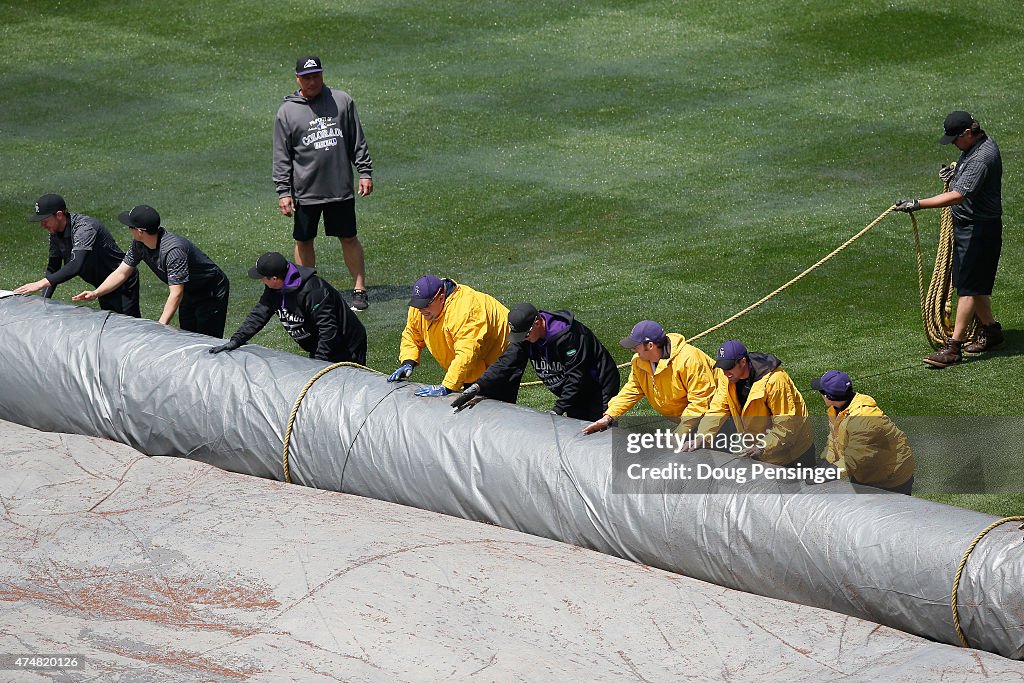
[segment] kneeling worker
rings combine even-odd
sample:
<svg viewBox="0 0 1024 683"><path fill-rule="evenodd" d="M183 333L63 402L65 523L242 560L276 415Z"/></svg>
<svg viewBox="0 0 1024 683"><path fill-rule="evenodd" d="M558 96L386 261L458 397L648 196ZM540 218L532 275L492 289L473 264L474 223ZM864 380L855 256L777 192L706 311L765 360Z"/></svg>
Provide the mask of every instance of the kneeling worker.
<svg viewBox="0 0 1024 683"><path fill-rule="evenodd" d="M781 368L781 361L772 354L751 352L738 340L729 340L719 348L714 368L722 371L727 381L720 381L707 413L696 428L689 450L708 447L712 443L718 443L717 434L725 435L726 422L731 418L736 437L743 437L736 446L741 446L740 455L779 465L814 467L815 454L805 401L786 371Z"/></svg>
<svg viewBox="0 0 1024 683"><path fill-rule="evenodd" d="M702 350L687 343L682 334L666 333L661 325L654 321L646 320L636 324L628 337L619 341L622 346L634 351L629 377L617 395L610 400L604 416L583 428L584 435L605 430L619 417L625 414L645 396L653 409L662 415L680 424L678 430L688 431L706 411L717 386L711 359Z"/></svg>
<svg viewBox="0 0 1024 683"><path fill-rule="evenodd" d="M851 482L909 495L912 489L915 464L914 458L905 435L879 408L872 397L854 391L852 383L846 372L831 370L812 382L812 388L820 392L827 409L830 430L826 449L823 454L824 460L839 469L841 477L847 477Z"/></svg>
<svg viewBox="0 0 1024 683"><path fill-rule="evenodd" d="M248 271L249 278L261 280L265 287L263 294L248 316L228 342L210 349L210 354L234 350L246 343L262 329L276 313L285 330L313 359L334 362L349 362L365 364L367 341L365 328L336 289L317 275L314 268L290 264L281 253L269 252L259 257L255 266Z"/></svg>
<svg viewBox="0 0 1024 683"><path fill-rule="evenodd" d="M401 365L386 380L390 382L408 379L417 365L423 348L429 351L446 372L441 384L422 387L415 392L416 396L444 396L474 383L504 352L508 344L508 309L493 297L451 280L427 274L421 277L414 284L408 310L407 323L402 335L400 350ZM517 385L495 394L492 398L514 403L519 389Z"/></svg>
<svg viewBox="0 0 1024 683"><path fill-rule="evenodd" d="M502 356L484 372L482 376L450 405L459 410L474 398L517 392L522 374L529 361L545 386L558 397L551 413L591 421L600 417L619 387L619 374L613 358L590 329L581 323L567 309L553 312L540 311L530 303L516 305L509 313L510 344Z"/></svg>

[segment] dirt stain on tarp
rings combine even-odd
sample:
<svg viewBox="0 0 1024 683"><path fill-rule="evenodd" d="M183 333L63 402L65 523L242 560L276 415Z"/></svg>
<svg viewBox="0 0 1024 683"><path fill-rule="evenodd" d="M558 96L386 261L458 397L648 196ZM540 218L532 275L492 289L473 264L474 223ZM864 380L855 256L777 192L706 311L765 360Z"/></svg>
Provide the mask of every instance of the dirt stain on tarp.
<svg viewBox="0 0 1024 683"><path fill-rule="evenodd" d="M180 669L184 668L207 675L219 676L223 680L245 680L265 671L254 667L235 669L230 668L222 662L192 652L176 650L170 650L159 653L155 652L139 652L113 646L109 646L105 648L108 652L148 663Z"/></svg>
<svg viewBox="0 0 1024 683"><path fill-rule="evenodd" d="M31 601L82 614L89 618L130 619L150 622L179 628L222 631L238 637L248 637L261 630L248 624L264 621L259 618L239 619L238 611L265 610L280 606L267 585L255 582L244 586L236 582L237 577L204 577L190 578L163 576L142 570L73 567L50 562L47 566L32 566L22 577L0 579L0 602ZM232 610L236 614L225 614L221 610Z"/></svg>

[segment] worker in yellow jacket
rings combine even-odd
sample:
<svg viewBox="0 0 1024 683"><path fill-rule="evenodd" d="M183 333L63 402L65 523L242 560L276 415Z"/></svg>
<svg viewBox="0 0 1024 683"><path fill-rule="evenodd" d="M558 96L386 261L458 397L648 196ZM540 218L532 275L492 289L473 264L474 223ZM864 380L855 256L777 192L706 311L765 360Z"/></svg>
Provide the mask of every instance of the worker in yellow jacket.
<svg viewBox="0 0 1024 683"><path fill-rule="evenodd" d="M820 392L827 409L830 430L823 459L840 470L840 477L846 477L852 482L909 495L912 489L915 462L905 434L883 413L872 397L854 391L849 375L843 371L831 370L812 382L812 388Z"/></svg>
<svg viewBox="0 0 1024 683"><path fill-rule="evenodd" d="M659 414L681 424L677 431L687 431L704 414L715 391L716 381L710 357L701 350L687 343L682 334L666 333L661 325L654 321L646 320L636 324L628 337L619 341L622 346L634 351L629 377L616 396L610 400L604 416L583 428L583 433L588 434L606 429L618 418L626 413L644 397Z"/></svg>
<svg viewBox="0 0 1024 683"><path fill-rule="evenodd" d="M509 334L508 309L494 298L450 279L428 274L418 279L413 286L405 328L402 335L399 358L402 364L388 378L389 383L407 379L419 362L421 352L424 346L446 371L441 384L423 387L414 393L418 396L444 396L476 381L488 366L498 359L507 347ZM511 396L489 396L496 399L515 402L519 383L514 382L507 391Z"/></svg>
<svg viewBox="0 0 1024 683"><path fill-rule="evenodd" d="M804 399L786 371L781 368L781 361L772 354L749 352L741 342L730 339L719 348L714 367L723 374L707 412L696 428L689 450L708 447L707 443L717 443L716 436L726 428L727 422L731 419L735 440L730 440L730 451L778 465L814 467L815 457L812 432Z"/></svg>

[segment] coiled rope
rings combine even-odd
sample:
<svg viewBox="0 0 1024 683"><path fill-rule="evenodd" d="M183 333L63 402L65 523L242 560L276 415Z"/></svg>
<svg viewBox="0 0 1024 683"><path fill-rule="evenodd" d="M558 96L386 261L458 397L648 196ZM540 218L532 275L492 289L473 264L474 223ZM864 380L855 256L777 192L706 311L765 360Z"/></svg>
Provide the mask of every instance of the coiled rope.
<svg viewBox="0 0 1024 683"><path fill-rule="evenodd" d="M1024 516L1012 516L1003 518L989 525L976 536L964 554L957 569L952 589L951 604L954 627L963 647L971 647L961 627L958 611L958 588L962 574L971 553L982 539L992 530L1007 522L1024 520ZM1024 531L1024 523L1020 528Z"/></svg>
<svg viewBox="0 0 1024 683"><path fill-rule="evenodd" d="M945 206L941 213L940 232L935 264L927 293L924 287L924 266L919 231L915 214L909 213L912 224L915 239L921 312L926 337L933 348L940 348L952 334L953 326L951 321L952 295L951 275L953 248L953 227L951 209ZM895 209L890 207L865 227L827 255L786 283L754 303L714 326L688 338L690 343L720 329L762 305L829 261L872 229ZM967 339L973 338L976 322L972 322L967 332ZM522 387L543 385L541 381L522 382ZM630 367L631 361L616 366L620 368ZM948 191L948 182L943 188Z"/></svg>
<svg viewBox="0 0 1024 683"><path fill-rule="evenodd" d="M943 346L947 338L951 337L954 327L952 316L953 289L952 284L952 268L954 244L953 224L951 207L944 207L941 211L940 227L935 262L928 289L924 288L923 260L919 232L915 213L910 214L916 247L918 280L922 319L926 336L932 347L937 349ZM966 331L965 339L972 339L975 334L977 321L973 319ZM948 180L943 187L943 192L948 191L949 185Z"/></svg>

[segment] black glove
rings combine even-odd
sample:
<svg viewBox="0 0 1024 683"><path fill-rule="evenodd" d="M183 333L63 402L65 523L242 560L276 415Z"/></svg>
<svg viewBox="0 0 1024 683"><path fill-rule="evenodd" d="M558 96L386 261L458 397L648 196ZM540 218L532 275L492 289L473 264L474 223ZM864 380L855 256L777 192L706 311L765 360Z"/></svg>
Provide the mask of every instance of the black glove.
<svg viewBox="0 0 1024 683"><path fill-rule="evenodd" d="M209 349L209 353L213 354L217 354L221 352L228 351L232 351L240 347L241 343L237 341L232 339L223 344Z"/></svg>
<svg viewBox="0 0 1024 683"><path fill-rule="evenodd" d="M467 406L473 399L479 395L480 389L479 384L472 384L467 388L457 397L453 401L451 405L455 410L455 412L458 412Z"/></svg>
<svg viewBox="0 0 1024 683"><path fill-rule="evenodd" d="M894 210L909 213L920 209L920 202L916 199L905 198L897 201L894 206Z"/></svg>
<svg viewBox="0 0 1024 683"><path fill-rule="evenodd" d="M938 174L943 183L949 183L952 179L955 172L955 168L956 162L952 162L949 164L940 166Z"/></svg>

